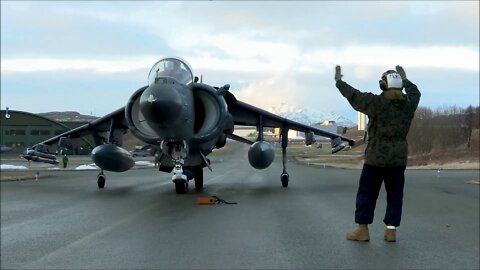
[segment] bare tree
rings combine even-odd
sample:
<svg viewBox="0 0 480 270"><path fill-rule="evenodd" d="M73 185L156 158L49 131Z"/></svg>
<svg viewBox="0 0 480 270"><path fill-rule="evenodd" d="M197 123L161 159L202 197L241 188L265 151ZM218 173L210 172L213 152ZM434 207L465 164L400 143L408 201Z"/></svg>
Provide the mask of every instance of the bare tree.
<svg viewBox="0 0 480 270"><path fill-rule="evenodd" d="M429 153L432 149L433 134L431 134L432 128L431 130L433 114L432 110L426 107L418 107L411 125L409 133L407 138L409 145L409 152L412 154L422 154Z"/></svg>
<svg viewBox="0 0 480 270"><path fill-rule="evenodd" d="M440 152L459 148L470 148L474 131L478 130L479 122L479 107L470 106L464 109L455 105L451 106L442 106L433 111L429 108L425 107L418 107L413 120L408 137L409 148L410 154L428 154L434 152ZM479 140L476 138L475 142Z"/></svg>

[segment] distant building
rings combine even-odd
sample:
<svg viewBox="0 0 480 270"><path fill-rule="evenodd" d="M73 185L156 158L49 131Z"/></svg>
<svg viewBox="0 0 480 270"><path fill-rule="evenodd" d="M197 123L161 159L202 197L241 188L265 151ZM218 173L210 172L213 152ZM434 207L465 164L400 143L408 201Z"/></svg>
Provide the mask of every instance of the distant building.
<svg viewBox="0 0 480 270"><path fill-rule="evenodd" d="M257 130L255 126L235 126L234 129L234 134L241 137L248 137L248 136L253 134L254 132L256 135Z"/></svg>
<svg viewBox="0 0 480 270"><path fill-rule="evenodd" d="M364 113L358 112L358 119L357 123L358 127L358 130L366 130L366 115Z"/></svg>
<svg viewBox="0 0 480 270"><path fill-rule="evenodd" d="M316 124L313 125L313 126L323 130L329 132L329 133L338 134L338 126L335 121L331 120L329 120Z"/></svg>
<svg viewBox="0 0 480 270"><path fill-rule="evenodd" d="M290 130L289 128L288 133L288 138L291 139L304 139L304 137L305 137L303 132L301 132L294 130ZM276 138L280 138L280 128L275 128L273 133Z"/></svg>
<svg viewBox="0 0 480 270"><path fill-rule="evenodd" d="M87 123L85 122L73 121L59 122L43 116L27 112L8 110L1 110L0 119L0 144L12 148L12 153L21 153L25 148L30 147L38 143L77 127ZM86 154L90 153L94 145L92 136L85 136L84 140L80 140L78 145L69 153L71 154Z"/></svg>
<svg viewBox="0 0 480 270"><path fill-rule="evenodd" d="M338 129L337 125L335 121L325 121L315 124L311 125L311 126L325 131L330 133L337 134L338 134L337 128ZM305 133L294 130L289 130L288 134L288 138L294 140L306 139L305 138ZM274 131L275 136L278 138L280 137L280 128L275 128ZM318 140L325 139L330 139L325 137L320 136L316 136L314 137Z"/></svg>

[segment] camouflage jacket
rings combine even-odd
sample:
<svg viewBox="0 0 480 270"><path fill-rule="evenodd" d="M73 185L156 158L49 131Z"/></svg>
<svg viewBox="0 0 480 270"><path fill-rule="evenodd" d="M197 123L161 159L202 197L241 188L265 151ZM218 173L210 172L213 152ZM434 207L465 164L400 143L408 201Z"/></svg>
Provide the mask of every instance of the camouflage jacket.
<svg viewBox="0 0 480 270"><path fill-rule="evenodd" d="M384 91L379 95L362 92L352 87L342 80L338 80L336 84L342 95L347 99L354 109L368 115L368 143L365 152L365 164L381 167L387 167L404 166L407 164L408 150L408 146L406 138L416 109L419 103L421 95L416 85L406 79L403 82L406 94L394 90Z"/></svg>

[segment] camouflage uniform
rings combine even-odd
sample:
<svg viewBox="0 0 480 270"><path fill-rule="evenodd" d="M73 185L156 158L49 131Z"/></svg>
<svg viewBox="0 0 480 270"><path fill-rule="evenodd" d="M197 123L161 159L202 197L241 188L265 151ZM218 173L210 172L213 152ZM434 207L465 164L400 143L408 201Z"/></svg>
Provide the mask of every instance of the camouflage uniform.
<svg viewBox="0 0 480 270"><path fill-rule="evenodd" d="M67 155L64 155L62 160L63 162L63 168L66 168L69 160L68 159Z"/></svg>
<svg viewBox="0 0 480 270"><path fill-rule="evenodd" d="M408 146L406 138L416 109L420 99L420 93L416 85L406 79L403 81L407 95L394 95L392 91L385 91L378 95L362 92L352 87L342 80L338 80L336 85L342 94L349 102L355 110L365 113L369 117L368 126L368 144L365 153L365 164L381 167L388 167L403 166L407 164Z"/></svg>
<svg viewBox="0 0 480 270"><path fill-rule="evenodd" d="M407 134L421 95L416 85L407 79L403 79L406 95L397 90L390 90L384 91L379 95L361 92L340 79L336 84L341 93L349 102L355 110L365 113L369 117L368 126L368 143L365 152L365 162L360 178L356 201L355 221L359 224L371 224L373 220L375 205L383 181L387 192L387 207L384 221L386 225L400 226L403 200L404 178L404 172L406 167L408 154Z"/></svg>

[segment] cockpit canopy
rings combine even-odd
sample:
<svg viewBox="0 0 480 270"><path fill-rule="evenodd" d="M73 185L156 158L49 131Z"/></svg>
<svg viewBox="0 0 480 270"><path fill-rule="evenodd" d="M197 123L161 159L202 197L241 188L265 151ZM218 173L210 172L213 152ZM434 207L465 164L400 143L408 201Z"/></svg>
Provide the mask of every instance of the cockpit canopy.
<svg viewBox="0 0 480 270"><path fill-rule="evenodd" d="M169 77L174 79L178 82L186 85L190 85L193 81L193 74L189 64L184 60L179 58L173 57L170 57L161 59L154 64L149 73L148 78L148 85L155 83L156 79L162 77Z"/></svg>

